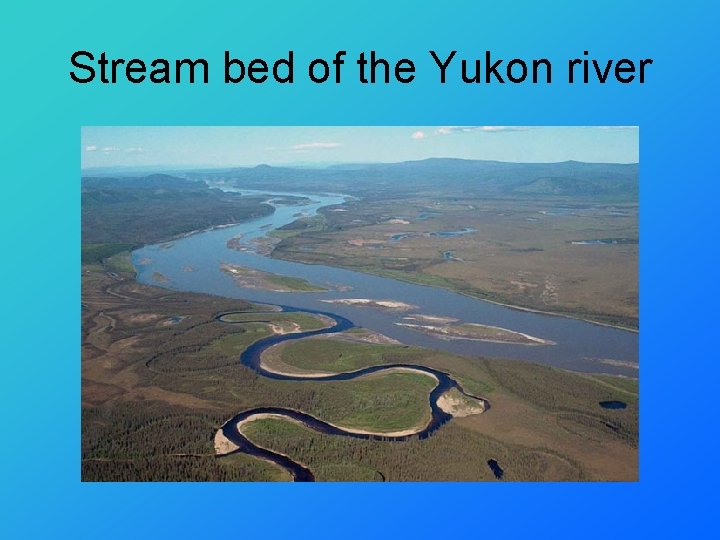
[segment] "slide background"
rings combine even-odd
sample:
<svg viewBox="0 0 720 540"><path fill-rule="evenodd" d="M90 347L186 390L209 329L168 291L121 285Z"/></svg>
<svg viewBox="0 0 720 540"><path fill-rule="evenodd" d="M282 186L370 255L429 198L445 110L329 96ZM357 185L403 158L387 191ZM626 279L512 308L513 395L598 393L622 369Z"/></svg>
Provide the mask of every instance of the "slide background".
<svg viewBox="0 0 720 540"><path fill-rule="evenodd" d="M717 7L709 2L446 2L444 6L408 2L296 3L267 2L262 9L239 2L77 2L20 2L3 5L1 18L2 192L0 203L3 247L1 324L4 349L1 358L3 428L0 538L51 537L279 536L358 537L425 534L518 537L546 535L589 538L643 534L692 536L710 528L717 481L715 390L717 375L717 197ZM629 484L399 484L390 485L136 484L80 484L80 474L80 209L79 138L81 125L639 125L641 150L641 481ZM295 85L224 85L218 80L225 48L241 57L271 57L295 49L297 67L313 57L373 49L390 58L409 57L417 61L418 80L409 85L312 84L299 77ZM211 85L77 85L69 79L71 53L81 49L127 57L206 57L211 63ZM500 57L550 57L558 77L551 86L439 84L428 50L457 50L469 57L489 49ZM565 85L559 75L565 59L581 55L584 48L601 58L655 58L644 85Z"/></svg>

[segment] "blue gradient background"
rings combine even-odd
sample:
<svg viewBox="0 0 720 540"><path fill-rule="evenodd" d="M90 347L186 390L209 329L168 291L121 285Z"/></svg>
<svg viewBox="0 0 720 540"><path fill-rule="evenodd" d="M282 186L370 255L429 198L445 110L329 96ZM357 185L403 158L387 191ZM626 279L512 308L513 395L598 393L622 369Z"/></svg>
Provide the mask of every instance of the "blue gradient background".
<svg viewBox="0 0 720 540"><path fill-rule="evenodd" d="M717 169L717 66L701 59L717 52L717 9L708 2L449 2L443 7L407 2L313 3L311 8L268 1L262 10L242 3L144 2L15 2L2 7L2 193L0 218L3 232L2 389L3 415L1 537L143 537L231 535L245 537L416 535L607 537L651 534L661 537L709 533L717 473L714 397L718 355L711 337L717 306ZM396 484L392 485L80 484L79 139L81 125L136 125L428 125L614 125L641 125L641 236L642 386L641 482L627 484ZM587 50L601 57L654 57L646 85L568 86L559 79L550 86L438 85L427 49L473 51L490 49L500 56L547 56L558 64ZM418 77L412 85L314 85L299 79L295 85L225 86L216 78L225 48L240 56L271 56L295 49L298 63L342 49L355 53L372 47L388 56L416 58ZM124 56L205 56L216 70L209 86L77 85L68 76L70 54L81 48Z"/></svg>

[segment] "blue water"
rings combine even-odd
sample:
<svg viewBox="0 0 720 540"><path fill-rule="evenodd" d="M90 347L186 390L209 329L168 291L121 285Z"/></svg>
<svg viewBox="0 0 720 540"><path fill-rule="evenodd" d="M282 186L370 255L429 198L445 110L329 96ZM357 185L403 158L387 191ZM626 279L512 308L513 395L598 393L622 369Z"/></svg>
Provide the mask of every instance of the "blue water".
<svg viewBox="0 0 720 540"><path fill-rule="evenodd" d="M477 230L469 228L464 228L464 229L453 231L443 231L421 232L414 232L400 233L390 236L391 241L400 241L409 238L434 237L445 238L450 238L471 233Z"/></svg>
<svg viewBox="0 0 720 540"><path fill-rule="evenodd" d="M625 402L612 400L614 401L603 401L598 403L602 408L614 410L619 410L624 409L628 406Z"/></svg>
<svg viewBox="0 0 720 540"><path fill-rule="evenodd" d="M637 376L638 337L635 333L576 320L518 310L475 299L443 289L429 287L322 265L311 265L274 259L253 251L241 252L226 248L227 240L242 233L240 243L249 250L253 249L253 240L264 238L270 231L295 220L299 211L312 216L323 206L342 204L346 198L339 194L310 194L273 192L271 196L290 195L311 197L312 202L304 205L277 206L274 214L229 227L200 232L168 243L143 247L133 253L133 262L138 270L138 282L184 291L205 293L262 303L283 305L320 311L330 311L351 320L355 324L386 335L407 344L422 346L473 357L498 357L533 361L571 370ZM458 318L463 321L498 326L552 341L557 345L529 346L462 340L445 340L395 325L408 313ZM325 293L283 293L238 287L231 277L219 270L222 263L230 263L309 280L313 283L336 288ZM321 300L343 298L391 299L419 306L405 313L383 311L370 308L326 303ZM169 281L157 284L152 278L154 271L163 274ZM258 193L236 189L242 193ZM343 291L336 287L351 288Z"/></svg>
<svg viewBox="0 0 720 540"><path fill-rule="evenodd" d="M501 480L504 475L504 471L497 461L495 459L491 459L487 461L488 466L493 473L496 479Z"/></svg>

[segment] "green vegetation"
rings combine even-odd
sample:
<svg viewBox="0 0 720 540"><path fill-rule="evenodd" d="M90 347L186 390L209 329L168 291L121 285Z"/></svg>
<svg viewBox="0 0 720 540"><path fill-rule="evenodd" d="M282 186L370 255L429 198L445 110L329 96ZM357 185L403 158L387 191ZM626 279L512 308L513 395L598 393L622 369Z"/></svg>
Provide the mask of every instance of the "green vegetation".
<svg viewBox="0 0 720 540"><path fill-rule="evenodd" d="M208 349L211 352L216 352L225 357L233 357L237 358L248 346L257 341L272 334L272 332L266 324L248 323L238 332L224 336L211 343Z"/></svg>
<svg viewBox="0 0 720 540"><path fill-rule="evenodd" d="M352 342L337 338L329 339L307 339L285 344L282 349L281 358L282 362L288 365L302 370L311 371L348 372L375 365L407 362L412 362L422 351L418 349L410 348L400 345L371 344Z"/></svg>
<svg viewBox="0 0 720 540"><path fill-rule="evenodd" d="M111 256L104 260L104 265L107 270L117 272L122 272L134 274L136 270L131 259L131 253L128 251L122 251Z"/></svg>
<svg viewBox="0 0 720 540"><path fill-rule="evenodd" d="M252 322L256 322L277 323L281 324L286 323L293 323L299 326L298 330L307 331L318 330L326 327L331 323L325 319L306 312L265 312L254 312L232 313L223 316L222 320L229 323Z"/></svg>
<svg viewBox="0 0 720 540"><path fill-rule="evenodd" d="M119 402L111 408L84 408L82 414L83 434L82 480L87 481L245 481L266 481L289 480L289 474L273 465L242 454L229 456L221 460L215 459L212 439L220 418L216 415L168 406L160 402Z"/></svg>
<svg viewBox="0 0 720 540"><path fill-rule="evenodd" d="M97 249L88 252L88 258L92 253L96 261L118 252L128 250L133 246L157 242L191 231L230 223L234 223L272 213L274 208L264 203L262 198L241 195L208 188L204 182L188 180L164 175L153 175L140 178L82 178L82 243L95 245L124 244L122 248L108 249L98 257Z"/></svg>
<svg viewBox="0 0 720 540"><path fill-rule="evenodd" d="M245 348L256 341L272 334L271 330L265 324L257 323L249 323L240 328L235 328L232 333L224 334L222 330L208 328L202 341L193 340L177 339L172 348L166 348L152 357L148 362L148 366L154 371L166 373L184 373L200 371L216 370L222 367L238 364L240 355Z"/></svg>
<svg viewBox="0 0 720 540"><path fill-rule="evenodd" d="M538 196L562 196L585 197L606 197L612 200L623 196L632 197L637 197L637 183L629 183L623 179L613 181L588 179L581 176L552 177L540 178L529 183L513 188L514 193L532 194Z"/></svg>
<svg viewBox="0 0 720 540"><path fill-rule="evenodd" d="M271 274L267 278L270 283L281 288L299 292L315 292L326 291L327 289L323 287L311 284L310 282L305 279L275 274Z"/></svg>
<svg viewBox="0 0 720 540"><path fill-rule="evenodd" d="M320 213L314 216L301 218L270 232L269 236L276 238L283 239L294 237L303 233L316 232L324 231L326 225L325 219Z"/></svg>
<svg viewBox="0 0 720 540"><path fill-rule="evenodd" d="M256 289L272 290L284 292L317 292L326 291L326 288L315 285L304 279L276 274L234 264L222 263L220 267L223 272L231 276L238 286Z"/></svg>
<svg viewBox="0 0 720 540"><path fill-rule="evenodd" d="M607 386L620 392L633 396L637 399L639 387L638 380L631 378L618 377L600 374L595 374L586 376L592 380L598 381Z"/></svg>
<svg viewBox="0 0 720 540"><path fill-rule="evenodd" d="M81 260L82 264L102 263L106 259L123 252L127 252L133 249L137 245L126 243L101 243L97 244L87 243L89 244L84 243L81 247Z"/></svg>
<svg viewBox="0 0 720 540"><path fill-rule="evenodd" d="M628 389L637 387L637 382L630 379L612 378L613 381L623 381L627 388L616 388L611 385L601 385L582 375L559 370L546 366L516 362L492 362L485 360L484 365L489 374L505 389L538 407L555 412L560 423L571 420L604 432L610 436L622 439L632 446L637 446L639 433L638 416L639 396L628 393ZM627 403L627 409L607 411L599 407L599 401L619 400Z"/></svg>
<svg viewBox="0 0 720 540"><path fill-rule="evenodd" d="M278 419L267 419L250 423L244 432L255 443L283 453L311 468L319 481L357 480L418 481L493 481L494 477L487 466L487 459L497 459L505 471L505 480L536 481L546 479L549 473L556 480L586 480L583 469L574 461L547 449L533 449L517 445L507 445L496 440L450 424L426 440L412 439L402 444L360 440L319 434L302 426Z"/></svg>
<svg viewBox="0 0 720 540"><path fill-rule="evenodd" d="M455 378L465 391L471 395L481 397L491 395L495 389L493 385L487 380L480 380L459 376Z"/></svg>
<svg viewBox="0 0 720 540"><path fill-rule="evenodd" d="M205 328L203 339L177 339L173 347L165 349L153 356L148 365L155 371L174 373L215 370L228 366L237 365L240 354L249 346L257 341L273 334L273 330L270 325L289 330L308 331L326 327L325 321L307 313L263 313L245 312L228 314L222 318L226 321L236 323L231 325L218 324Z"/></svg>
<svg viewBox="0 0 720 540"><path fill-rule="evenodd" d="M397 372L399 373L379 373L343 383L327 383L317 390L324 399L315 408L320 418L346 428L379 432L392 432L423 427L430 421L429 393L437 384L432 378L416 373Z"/></svg>

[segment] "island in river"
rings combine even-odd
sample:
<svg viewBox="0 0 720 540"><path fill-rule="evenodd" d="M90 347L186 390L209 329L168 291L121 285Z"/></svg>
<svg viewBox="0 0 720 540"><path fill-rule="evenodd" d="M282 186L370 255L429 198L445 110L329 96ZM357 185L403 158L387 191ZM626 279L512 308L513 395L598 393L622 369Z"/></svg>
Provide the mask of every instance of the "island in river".
<svg viewBox="0 0 720 540"><path fill-rule="evenodd" d="M243 288L260 289L277 292L316 292L327 291L327 288L315 285L304 279L291 277L263 271L234 264L224 263L220 267L223 272L231 276L237 285Z"/></svg>
<svg viewBox="0 0 720 540"><path fill-rule="evenodd" d="M554 345L552 341L531 336L527 334L495 326L462 322L452 318L420 315L404 317L405 322L395 323L398 325L446 339L460 339L484 341L498 343L508 343L528 345Z"/></svg>

